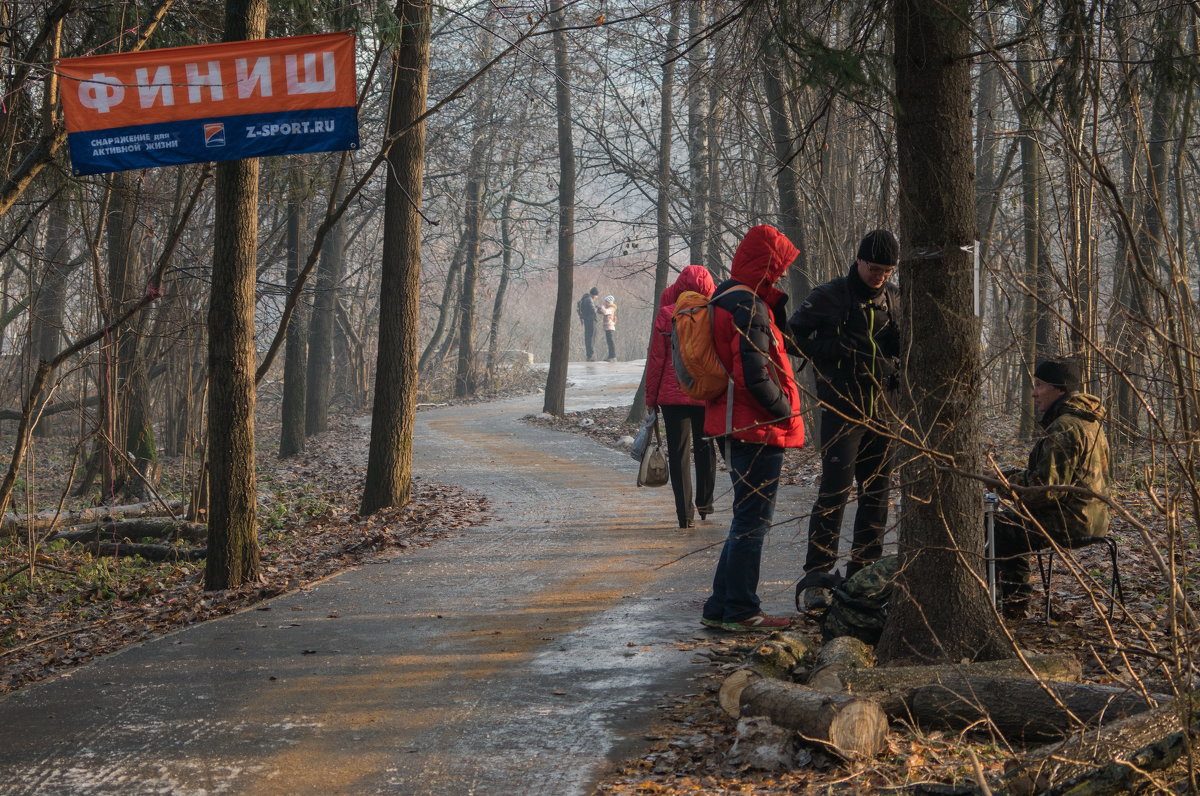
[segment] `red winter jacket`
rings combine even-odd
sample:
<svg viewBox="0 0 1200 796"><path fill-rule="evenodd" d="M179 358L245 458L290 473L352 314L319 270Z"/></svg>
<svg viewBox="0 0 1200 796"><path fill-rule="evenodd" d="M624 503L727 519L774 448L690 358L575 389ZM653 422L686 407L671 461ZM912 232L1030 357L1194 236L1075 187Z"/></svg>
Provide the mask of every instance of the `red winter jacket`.
<svg viewBox="0 0 1200 796"><path fill-rule="evenodd" d="M729 370L734 380L732 418L727 418L727 391L706 404L705 435L724 436L731 421L732 436L739 440L783 447L803 447L804 427L801 419L799 394L781 330L786 318L786 295L773 286L798 254L796 247L774 227L761 225L749 230L734 254L730 279L717 287L718 298L714 302L714 335L718 355ZM753 296L742 290L726 292L738 283L754 290Z"/></svg>
<svg viewBox="0 0 1200 796"><path fill-rule="evenodd" d="M679 295L685 291L693 291L711 297L715 286L712 277L704 266L690 265L682 269L676 280L663 291L660 298L660 308L655 319L648 352L646 371L646 405L651 408L663 405L688 405L699 406L705 403L689 397L680 386L675 373L672 359L671 340L674 305Z"/></svg>

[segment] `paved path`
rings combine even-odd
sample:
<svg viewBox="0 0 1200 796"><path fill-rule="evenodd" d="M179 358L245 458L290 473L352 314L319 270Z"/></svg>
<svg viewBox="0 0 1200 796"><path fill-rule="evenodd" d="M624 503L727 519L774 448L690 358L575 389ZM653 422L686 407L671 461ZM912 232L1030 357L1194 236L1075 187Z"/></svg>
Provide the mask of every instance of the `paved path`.
<svg viewBox="0 0 1200 796"><path fill-rule="evenodd" d="M692 532L677 529L669 489L636 489L634 461L582 437L529 426L518 418L541 409L541 396L419 413L415 468L422 476L489 495L495 520L424 548L353 570L254 609L158 638L0 700L0 794L588 794L608 763L637 748L658 704L687 692L704 669L691 662L690 645L708 634L696 624L717 552L715 548L664 567L679 556L723 539L729 518L728 478L718 474L718 513ZM629 404L640 374L639 363L573 364L567 409ZM762 593L769 610L785 611L800 555L795 532L781 527L768 540ZM795 490L785 490L780 512L796 512Z"/></svg>

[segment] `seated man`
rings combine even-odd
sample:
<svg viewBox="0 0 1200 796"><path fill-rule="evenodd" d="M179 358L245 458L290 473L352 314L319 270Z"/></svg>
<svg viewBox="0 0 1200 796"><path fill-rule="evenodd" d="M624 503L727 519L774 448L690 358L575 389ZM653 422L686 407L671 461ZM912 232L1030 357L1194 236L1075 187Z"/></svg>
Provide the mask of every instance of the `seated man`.
<svg viewBox="0 0 1200 796"><path fill-rule="evenodd" d="M998 577L1004 612L1009 618L1020 618L1026 614L1030 594L1028 553L1050 547L1050 539L1064 547L1073 547L1108 534L1109 510L1103 498L1108 495L1109 446L1100 424L1105 411L1098 397L1082 392L1078 367L1067 360L1042 361L1034 371L1032 397L1044 431L1040 440L1034 445L1025 468L1006 472L1009 483L1017 487L1060 486L1078 487L1087 492L1049 489L1015 491L1017 507L997 514L995 521L995 539Z"/></svg>

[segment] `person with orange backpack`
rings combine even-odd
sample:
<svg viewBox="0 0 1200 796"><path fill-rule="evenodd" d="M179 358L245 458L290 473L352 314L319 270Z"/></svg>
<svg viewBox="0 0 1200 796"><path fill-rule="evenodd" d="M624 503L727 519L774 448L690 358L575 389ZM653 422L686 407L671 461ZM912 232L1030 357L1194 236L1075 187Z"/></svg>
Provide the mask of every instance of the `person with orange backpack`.
<svg viewBox="0 0 1200 796"><path fill-rule="evenodd" d="M681 388L672 363L672 321L676 298L687 290L708 298L714 290L713 278L703 266L689 265L681 270L677 279L662 292L648 350L646 370L646 403L649 410L662 412L667 438L668 468L680 528L695 528L694 510L698 512L701 520L713 512L713 497L716 467L716 456L712 441L704 436L705 402L689 395ZM689 471L689 448L695 465L694 507L692 481Z"/></svg>
<svg viewBox="0 0 1200 796"><path fill-rule="evenodd" d="M763 614L757 592L763 543L771 524L785 449L803 447L804 435L799 394L782 331L786 316L787 296L774 286L799 253L797 248L776 228L763 224L749 230L734 253L730 279L718 286L710 305L713 341L718 358L728 375L728 388L705 403L705 434L725 438L729 471L733 486L733 518L713 578L712 592L704 604L701 621L707 627L737 632L786 629L791 619Z"/></svg>

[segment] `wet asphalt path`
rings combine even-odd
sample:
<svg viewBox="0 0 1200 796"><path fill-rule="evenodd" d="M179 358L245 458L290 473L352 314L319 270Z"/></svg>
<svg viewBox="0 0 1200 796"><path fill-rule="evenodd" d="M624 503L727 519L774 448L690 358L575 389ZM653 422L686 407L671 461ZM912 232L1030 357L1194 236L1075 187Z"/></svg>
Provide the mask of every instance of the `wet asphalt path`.
<svg viewBox="0 0 1200 796"><path fill-rule="evenodd" d="M633 460L580 436L545 430L519 421L542 407L540 395L494 403L419 412L415 469L422 476L489 495L494 519L420 550L400 552L254 609L147 642L0 701L0 794L353 794L589 794L608 763L638 748L659 704L695 690L693 680L707 669L692 662L694 642L708 637L697 623L718 547L663 565L724 538L729 517L728 477L718 474L718 513L693 531L676 529L670 489L637 489ZM640 375L640 363L573 364L567 409L629 404ZM801 549L793 529L779 528L769 537L761 592L768 610L786 611ZM778 511L786 517L810 499L785 488Z"/></svg>

